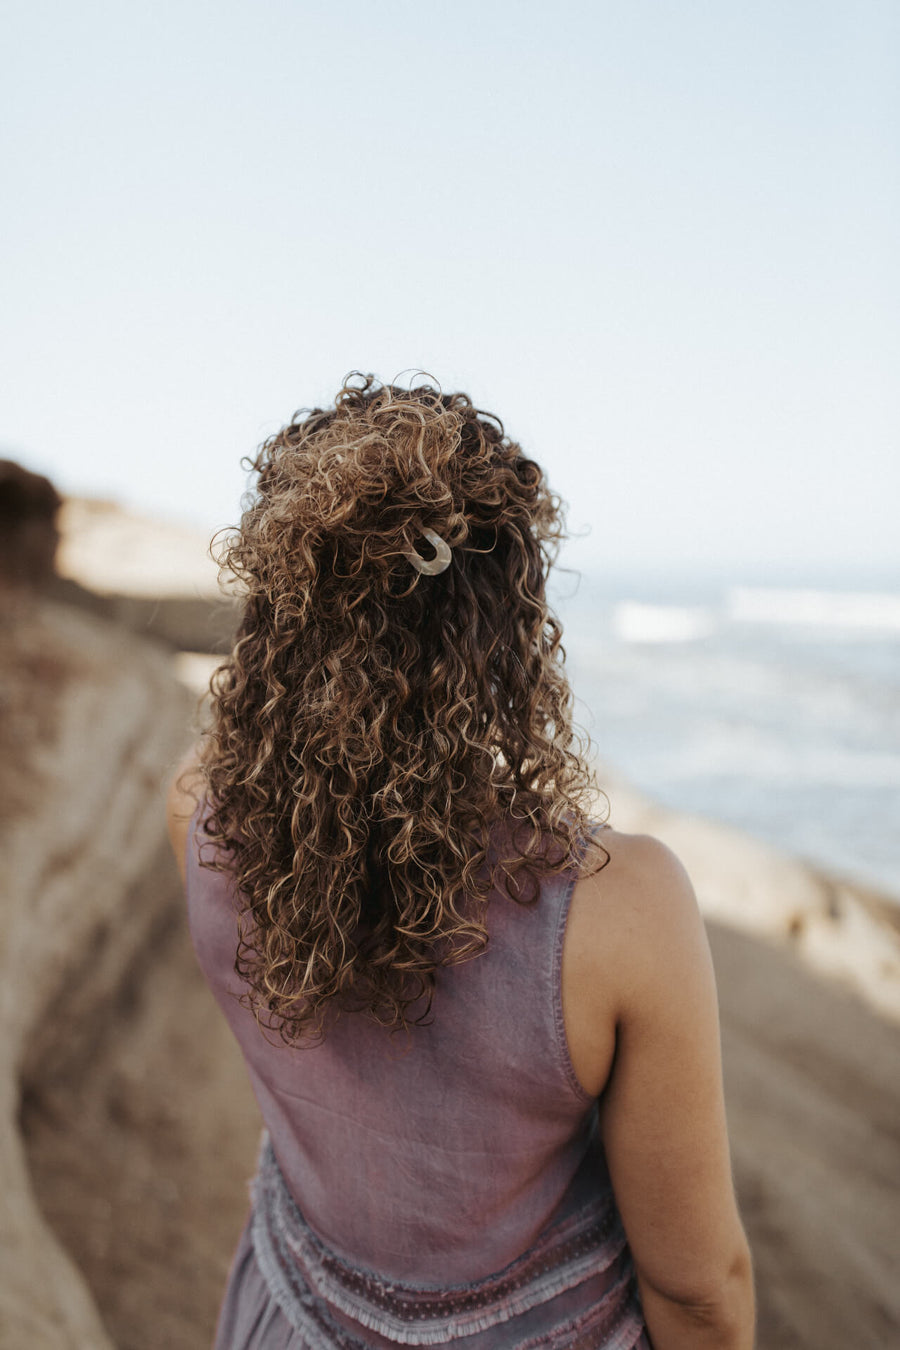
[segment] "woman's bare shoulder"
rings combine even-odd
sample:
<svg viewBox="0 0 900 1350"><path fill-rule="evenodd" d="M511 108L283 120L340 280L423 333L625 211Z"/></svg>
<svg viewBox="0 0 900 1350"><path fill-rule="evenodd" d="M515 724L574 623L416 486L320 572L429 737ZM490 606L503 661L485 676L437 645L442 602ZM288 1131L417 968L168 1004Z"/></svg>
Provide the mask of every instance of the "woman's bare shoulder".
<svg viewBox="0 0 900 1350"><path fill-rule="evenodd" d="M595 1084L606 1059L607 1038L626 1020L650 1020L663 1014L665 1003L683 981L693 981L696 971L709 963L705 931L691 882L682 864L670 848L652 835L623 833L606 827L598 836L600 866L579 878L573 892L564 948L563 985L574 1055L585 1067L585 1077ZM582 1042L587 1045L587 1055L578 1055Z"/></svg>
<svg viewBox="0 0 900 1350"><path fill-rule="evenodd" d="M635 937L645 931L668 933L687 924L693 928L699 916L694 891L686 870L674 852L658 838L645 834L628 834L606 827L597 837L600 866L593 868L577 882L573 896L573 917L587 930L594 929L608 940L617 934L624 938Z"/></svg>

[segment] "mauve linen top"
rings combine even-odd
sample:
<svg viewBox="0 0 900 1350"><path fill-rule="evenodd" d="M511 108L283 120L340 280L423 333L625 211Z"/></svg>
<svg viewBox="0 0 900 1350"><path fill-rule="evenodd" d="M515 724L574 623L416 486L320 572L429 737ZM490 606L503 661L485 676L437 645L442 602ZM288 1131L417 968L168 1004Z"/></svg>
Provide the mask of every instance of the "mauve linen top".
<svg viewBox="0 0 900 1350"><path fill-rule="evenodd" d="M229 876L200 866L198 853L210 850L197 826L199 811L190 831L187 858L187 894L190 929L200 965L243 1053L280 1173L305 1225L340 1265L374 1274L385 1287L469 1288L522 1259L550 1228L592 1207L620 1234L610 1283L627 1284L633 1338L624 1335L614 1344L635 1345L642 1329L629 1257L615 1207L597 1127L596 1102L580 1087L566 1043L561 994L561 957L574 873L544 880L537 905L522 907L496 891L488 898L488 949L476 959L438 971L430 1024L393 1036L360 1014L343 1015L330 1026L321 1045L293 1049L262 1033L251 1012L238 1001L244 989L233 968L236 949L236 900Z"/></svg>

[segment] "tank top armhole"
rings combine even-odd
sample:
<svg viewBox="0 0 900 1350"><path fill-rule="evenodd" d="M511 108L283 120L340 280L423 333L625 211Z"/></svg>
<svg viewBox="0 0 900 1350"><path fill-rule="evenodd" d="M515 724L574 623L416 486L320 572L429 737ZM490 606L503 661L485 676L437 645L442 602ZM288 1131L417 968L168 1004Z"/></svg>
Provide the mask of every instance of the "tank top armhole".
<svg viewBox="0 0 900 1350"><path fill-rule="evenodd" d="M562 996L562 955L568 917L575 886L580 874L574 870L567 880L565 892L558 912L553 950L552 988L553 994L553 1020L556 1039L558 1063L569 1086L577 1101L586 1107L593 1105L596 1100L583 1086L577 1077L571 1057L565 1026Z"/></svg>

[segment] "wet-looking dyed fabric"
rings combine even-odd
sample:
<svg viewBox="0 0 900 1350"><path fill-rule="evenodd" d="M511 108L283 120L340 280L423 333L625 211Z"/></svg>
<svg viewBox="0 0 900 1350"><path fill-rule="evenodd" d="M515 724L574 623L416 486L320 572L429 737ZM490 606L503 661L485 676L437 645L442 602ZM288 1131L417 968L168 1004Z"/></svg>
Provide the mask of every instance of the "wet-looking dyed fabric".
<svg viewBox="0 0 900 1350"><path fill-rule="evenodd" d="M236 903L227 875L199 867L198 848L207 848L194 822L188 848L188 914L198 960L243 1052L266 1127L250 1219L238 1249L221 1315L218 1350L293 1350L452 1344L460 1350L549 1346L626 1350L647 1345L629 1256L597 1131L597 1107L575 1078L565 1039L560 985L562 945L574 877L567 874L544 882L538 905L522 908L496 892L488 902L489 949L475 960L439 971L431 1024L393 1036L359 1014L337 1018L321 1044L296 1050L261 1032L252 1014L239 1001L243 989L233 969L236 945Z"/></svg>

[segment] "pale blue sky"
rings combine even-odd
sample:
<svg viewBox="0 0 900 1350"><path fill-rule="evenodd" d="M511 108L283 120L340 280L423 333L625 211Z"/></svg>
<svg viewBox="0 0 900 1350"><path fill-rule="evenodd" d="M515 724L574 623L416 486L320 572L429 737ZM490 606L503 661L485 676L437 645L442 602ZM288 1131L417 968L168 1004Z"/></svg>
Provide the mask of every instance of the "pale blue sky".
<svg viewBox="0 0 900 1350"><path fill-rule="evenodd" d="M501 415L571 503L571 525L593 530L569 555L580 566L822 571L900 576L900 453L896 388L900 357L900 8L891 0L739 4L633 0L610 3L288 3L284 0L103 3L30 0L8 16L0 50L2 245L0 445L69 489L116 496L147 510L213 527L236 518L243 479L238 460L301 406L331 398L348 369L373 370L387 378L419 366Z"/></svg>

